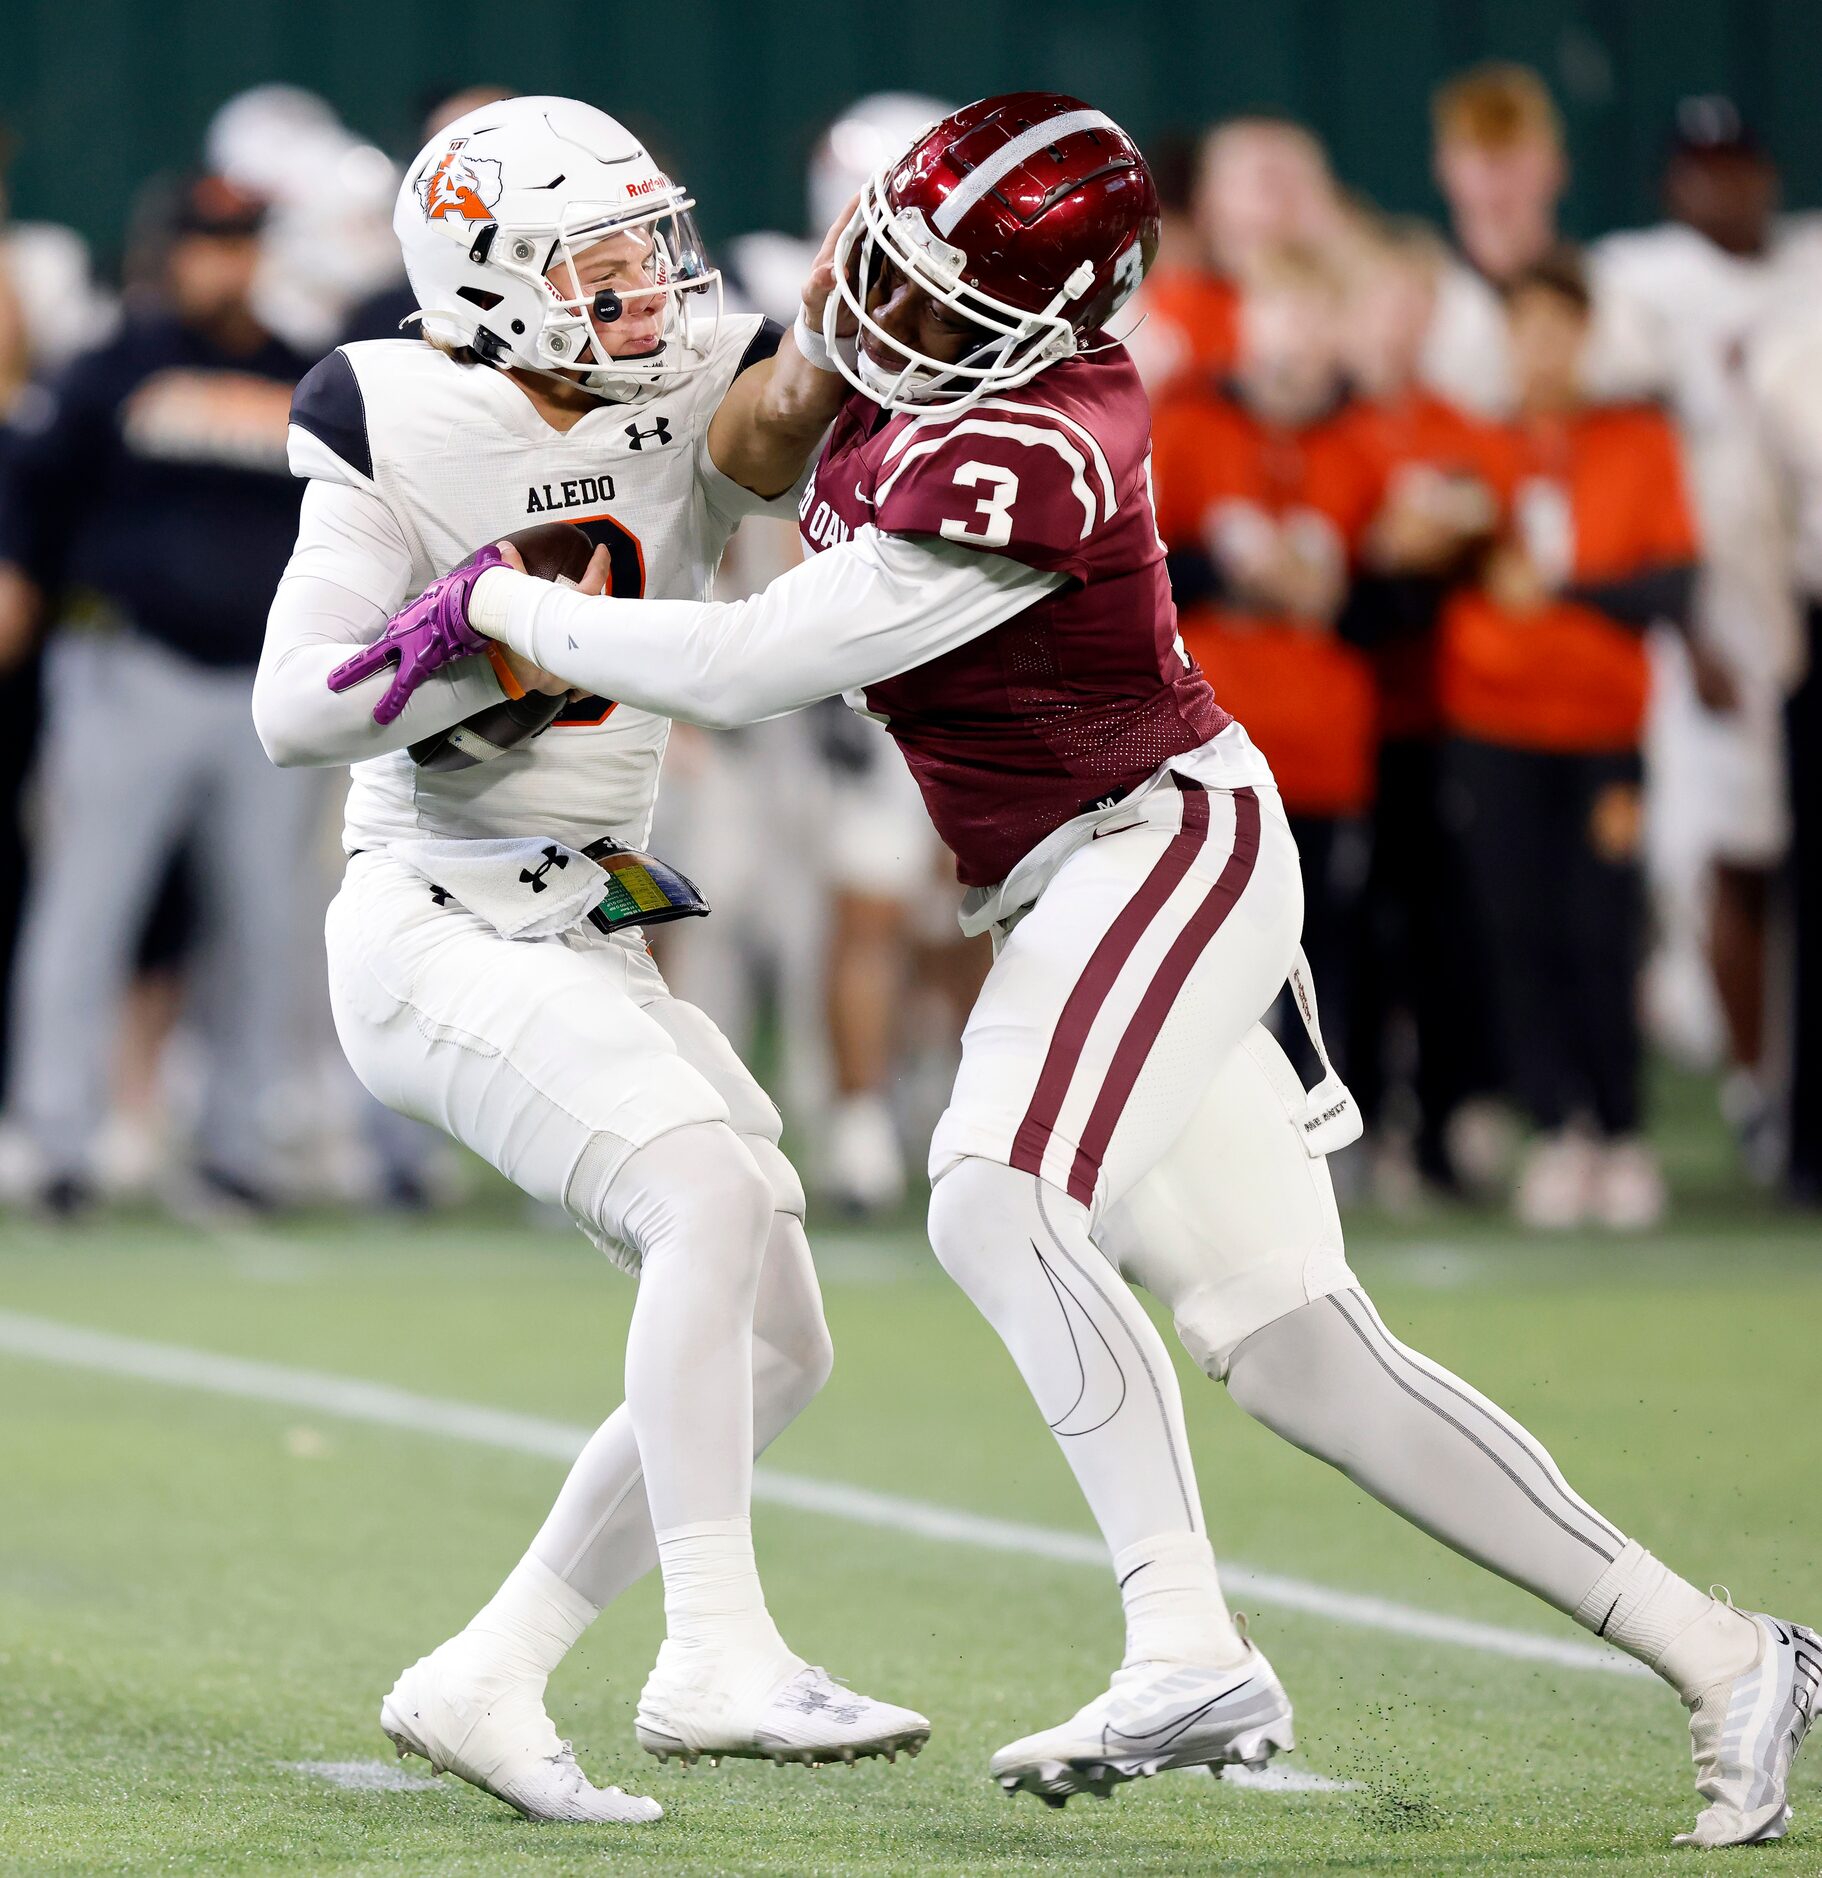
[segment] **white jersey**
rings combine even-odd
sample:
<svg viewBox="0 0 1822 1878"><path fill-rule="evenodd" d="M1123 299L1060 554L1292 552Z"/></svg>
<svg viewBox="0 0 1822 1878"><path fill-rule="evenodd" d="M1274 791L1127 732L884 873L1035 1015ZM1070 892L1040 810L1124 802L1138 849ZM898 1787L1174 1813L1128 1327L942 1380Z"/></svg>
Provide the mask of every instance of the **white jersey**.
<svg viewBox="0 0 1822 1878"><path fill-rule="evenodd" d="M1754 349L1751 371L1756 404L1778 478L1792 549L1792 569L1796 587L1810 601L1822 601L1822 324L1812 314L1789 321L1767 335Z"/></svg>
<svg viewBox="0 0 1822 1878"><path fill-rule="evenodd" d="M1676 223L1609 237L1591 251L1591 276L1598 297L1610 310L1613 336L1625 342L1601 349L1598 389L1611 396L1661 396L1672 406L1683 438L1704 546L1705 578L1698 597L1698 622L1708 640L1745 678L1787 683L1797 660L1797 628L1790 588L1787 537L1774 467L1751 388L1751 357L1773 331L1792 316L1809 314L1822 287L1822 222L1796 217L1780 224L1763 257L1733 256L1691 228Z"/></svg>
<svg viewBox="0 0 1822 1878"><path fill-rule="evenodd" d="M778 329L747 316L722 320L709 367L637 407L602 403L564 433L550 427L511 378L484 366L461 365L419 339L358 342L329 355L299 386L289 441L292 469L313 480L287 582L330 582L387 614L485 542L545 521L575 522L610 549L614 593L668 599L704 598L728 538L745 514L793 514L796 490L768 502L730 481L709 460L708 423L744 365L776 348ZM352 851L415 837L537 836L580 847L607 833L635 847L647 840L669 720L629 706L594 698L570 706L543 735L485 764L449 774L420 770L394 735L381 753L353 762L344 844ZM413 741L502 695L482 660L454 684L423 699L429 709L401 720ZM286 586L282 583L269 633L262 689L275 690L285 652Z"/></svg>

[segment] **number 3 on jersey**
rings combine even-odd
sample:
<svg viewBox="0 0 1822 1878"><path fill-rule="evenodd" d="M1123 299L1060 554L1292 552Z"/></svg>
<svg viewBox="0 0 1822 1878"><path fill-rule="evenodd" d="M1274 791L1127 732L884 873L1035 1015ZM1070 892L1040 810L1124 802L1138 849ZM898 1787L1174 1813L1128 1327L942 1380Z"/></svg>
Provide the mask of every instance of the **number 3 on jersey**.
<svg viewBox="0 0 1822 1878"><path fill-rule="evenodd" d="M607 547L610 563L606 592L620 598L642 598L645 590L645 569L642 546L637 537L615 519L603 516L582 519L576 523L595 545ZM570 702L552 722L552 728L600 726L616 707L615 702L592 696Z"/></svg>
<svg viewBox="0 0 1822 1878"><path fill-rule="evenodd" d="M980 528L970 527L966 519L943 519L939 531L942 538L988 549L1004 547L1012 538L1012 505L1018 495L1019 479L1016 473L1002 466L971 459L957 468L952 481L963 487L985 486L987 493L975 504L974 515L982 520Z"/></svg>

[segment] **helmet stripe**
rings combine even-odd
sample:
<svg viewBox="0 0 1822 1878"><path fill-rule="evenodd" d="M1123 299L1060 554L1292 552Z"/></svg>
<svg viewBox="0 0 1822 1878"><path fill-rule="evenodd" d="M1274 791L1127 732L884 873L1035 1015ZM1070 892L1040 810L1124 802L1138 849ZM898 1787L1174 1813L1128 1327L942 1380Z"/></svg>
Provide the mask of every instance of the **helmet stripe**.
<svg viewBox="0 0 1822 1878"><path fill-rule="evenodd" d="M1021 132L975 169L967 173L956 187L947 195L931 219L937 234L948 237L962 217L1005 175L1037 151L1062 138L1083 131L1102 129L1118 132L1119 127L1106 114L1089 108L1060 114Z"/></svg>

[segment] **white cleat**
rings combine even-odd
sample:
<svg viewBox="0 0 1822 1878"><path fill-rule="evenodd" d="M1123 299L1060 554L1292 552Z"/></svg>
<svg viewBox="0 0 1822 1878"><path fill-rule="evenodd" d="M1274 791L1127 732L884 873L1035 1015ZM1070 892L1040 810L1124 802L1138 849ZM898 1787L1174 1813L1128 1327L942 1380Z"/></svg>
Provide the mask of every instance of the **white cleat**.
<svg viewBox="0 0 1822 1878"><path fill-rule="evenodd" d="M642 1693L635 1730L642 1747L662 1760L678 1757L686 1763L729 1756L818 1766L880 1756L895 1761L900 1751L915 1756L928 1739L931 1724L921 1714L858 1694L787 1651L770 1650L751 1656L680 1650L667 1641Z"/></svg>
<svg viewBox="0 0 1822 1878"><path fill-rule="evenodd" d="M1709 1687L1692 1704L1691 1733L1699 1793L1706 1803L1691 1832L1675 1836L1674 1845L1707 1848L1764 1842L1784 1836L1793 1815L1786 1795L1792 1762L1814 1719L1822 1683L1822 1638L1808 1628L1747 1612L1762 1634L1757 1660L1737 1676Z"/></svg>
<svg viewBox="0 0 1822 1878"><path fill-rule="evenodd" d="M577 1764L569 1742L559 1738L542 1702L542 1690L530 1682L469 1673L447 1643L403 1672L380 1708L381 1725L402 1758L411 1753L428 1759L435 1773L449 1772L500 1799L529 1820L632 1824L658 1821L664 1809L652 1799L593 1786Z"/></svg>
<svg viewBox="0 0 1822 1878"><path fill-rule="evenodd" d="M1254 1647L1238 1667L1218 1671L1179 1663L1146 1662L1117 1670L1108 1689L1061 1726L1011 1743L993 1756L990 1771L1010 1795L1029 1790L1054 1807L1064 1806L1071 1795L1085 1791L1106 1798L1118 1783L1172 1769L1239 1764L1258 1770L1276 1753L1294 1747L1290 1700L1263 1654Z"/></svg>

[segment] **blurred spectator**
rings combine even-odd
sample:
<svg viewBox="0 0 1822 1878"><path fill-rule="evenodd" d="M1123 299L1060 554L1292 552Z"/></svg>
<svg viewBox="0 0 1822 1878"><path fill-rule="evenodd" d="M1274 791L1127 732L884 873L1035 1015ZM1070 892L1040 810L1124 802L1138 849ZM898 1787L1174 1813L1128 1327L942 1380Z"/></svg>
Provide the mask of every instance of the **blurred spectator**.
<svg viewBox="0 0 1822 1878"><path fill-rule="evenodd" d="M31 377L54 371L111 333L119 313L113 297L95 278L88 244L75 230L53 223L13 220L6 174L13 152L11 136L0 127L0 423L6 420L16 397Z"/></svg>
<svg viewBox="0 0 1822 1878"><path fill-rule="evenodd" d="M796 319L805 279L824 235L869 177L907 150L923 131L957 107L923 93L881 92L859 98L821 133L810 155L805 178L804 223L801 232L757 231L737 236L726 244L725 271L732 291L747 305L788 326Z"/></svg>
<svg viewBox="0 0 1822 1878"><path fill-rule="evenodd" d="M93 280L87 243L73 230L49 223L11 221L3 168L11 153L10 140L0 131L0 481L17 422L29 415L34 383L107 335L118 316L114 302ZM39 661L36 646L16 639L0 646L0 989L9 982L26 887L27 853L23 816L23 791L35 757L40 716ZM0 1086L5 1082L9 1031L4 997L0 994Z"/></svg>
<svg viewBox="0 0 1822 1878"><path fill-rule="evenodd" d="M1751 363L1756 400L1792 545L1791 574L1803 614L1800 677L1788 701L1789 799L1793 825L1789 867L1794 975L1791 1004L1788 1124L1785 1178L1788 1195L1805 1206L1822 1206L1822 323L1807 309L1761 336Z"/></svg>
<svg viewBox="0 0 1822 1878"><path fill-rule="evenodd" d="M402 276L402 267L391 219L401 172L391 159L348 129L324 99L298 87L273 84L254 87L233 97L217 111L206 136L207 162L226 180L268 204L251 298L252 310L269 332L313 360L339 341L352 308Z"/></svg>
<svg viewBox="0 0 1822 1878"><path fill-rule="evenodd" d="M1328 260L1308 248L1284 248L1253 256L1240 291L1238 358L1231 380L1185 388L1156 414L1155 467L1159 519L1186 644L1208 673L1218 697L1245 725L1272 765L1301 851L1306 892L1305 939L1331 1048L1347 1037L1349 976L1356 945L1355 916L1367 869L1366 813L1372 798L1376 706L1371 666L1336 630L1348 592L1350 567L1380 502L1373 472L1345 414L1341 346L1342 283Z"/></svg>
<svg viewBox="0 0 1822 1878"><path fill-rule="evenodd" d="M1146 154L1161 204L1159 244L1150 272L1153 278L1162 278L1177 270L1207 268L1206 247L1194 216L1195 186L1201 151L1201 137L1170 130L1147 141Z"/></svg>
<svg viewBox="0 0 1822 1878"><path fill-rule="evenodd" d="M284 444L290 392L309 362L273 338L251 312L261 212L258 202L218 177L198 176L177 197L164 272L164 304L133 307L115 339L74 361L16 440L0 493L0 644L20 648L45 618L62 625L47 658L41 827L13 997L12 1113L36 1149L41 1198L51 1212L71 1212L88 1198L92 1149L104 1116L115 1026L135 944L172 852L192 833L201 843L203 909L213 944L198 992L211 1049L198 1149L204 1193L242 1204L262 1201L267 1170L262 1123L271 1091L285 1067L294 977L284 968L296 925L294 888L312 798L266 763L250 724L250 692L267 602L295 535L298 491L286 472Z"/></svg>
<svg viewBox="0 0 1822 1878"><path fill-rule="evenodd" d="M1320 252L1337 244L1345 228L1345 216L1323 146L1311 132L1288 119L1244 116L1216 126L1203 141L1184 235L1194 236L1193 248L1179 239L1177 259L1165 256L1149 275L1135 309L1144 316L1132 333L1128 346L1155 402L1187 380L1215 378L1233 367L1238 345L1238 280L1259 256L1290 245Z"/></svg>
<svg viewBox="0 0 1822 1878"><path fill-rule="evenodd" d="M1702 96L1679 106L1664 176L1665 223L1602 241L1590 259L1608 326L1601 362L1604 386L1669 400L1685 446L1705 552L1694 617L1701 655L1693 670L1679 643L1664 645L1647 752L1650 793L1648 857L1668 946L1659 984L1690 983L1711 1007L1702 961L1705 944L1732 1069L1724 1099L1753 1167L1768 1178L1776 1172L1775 1077L1767 1061L1767 955L1772 883L1789 841L1781 711L1800 664L1799 624L1775 476L1750 392L1747 369L1757 338L1783 319L1809 311L1822 293L1822 229L1776 217L1777 169L1727 99Z"/></svg>
<svg viewBox="0 0 1822 1878"><path fill-rule="evenodd" d="M1347 418L1384 497L1366 534L1345 620L1350 635L1371 653L1377 692L1379 736L1370 872L1363 911L1354 1021L1348 1049L1350 1083L1372 1126L1383 1119L1384 1100L1403 1069L1415 1109L1411 1131L1418 1172L1446 1188L1460 1184L1448 1149L1449 1125L1464 1101L1495 1086L1472 911L1438 815L1441 716L1436 667L1436 622L1445 593L1463 580L1493 531L1498 510L1491 486L1492 433L1420 383L1420 361L1447 255L1434 235L1420 224L1386 224L1352 248L1343 348L1355 398Z"/></svg>
<svg viewBox="0 0 1822 1878"><path fill-rule="evenodd" d="M1509 325L1519 415L1502 436L1498 480L1508 519L1476 586L1447 601L1442 628L1441 702L1453 739L1446 753L1449 802L1475 893L1510 1087L1538 1130L1517 1191L1519 1216L1535 1227L1568 1227L1591 1216L1614 1228L1643 1229L1661 1216L1665 1193L1655 1158L1642 1140L1637 976L1644 938L1639 751L1650 683L1643 631L1658 619L1687 626L1696 547L1674 430L1656 408L1590 406L1582 386L1592 318L1581 265L1559 254L1523 273L1510 289Z"/></svg>
<svg viewBox="0 0 1822 1878"><path fill-rule="evenodd" d="M1468 411L1502 415L1511 409L1515 391L1502 292L1557 245L1557 205L1569 179L1561 119L1544 83L1532 70L1517 64L1488 63L1462 74L1437 90L1432 109L1435 179L1446 201L1456 258L1443 274L1423 362L1424 377L1437 392Z"/></svg>
<svg viewBox="0 0 1822 1878"><path fill-rule="evenodd" d="M345 316L337 343L399 337L407 324L419 310L416 296L401 276L359 299ZM471 85L433 98L424 112L417 148L429 142L439 130L484 104L502 101L515 95L510 89L491 85Z"/></svg>

